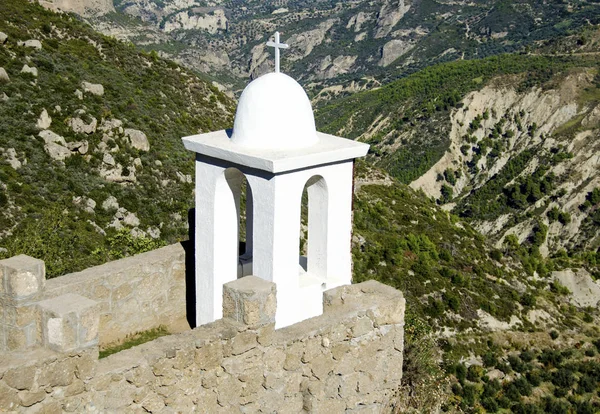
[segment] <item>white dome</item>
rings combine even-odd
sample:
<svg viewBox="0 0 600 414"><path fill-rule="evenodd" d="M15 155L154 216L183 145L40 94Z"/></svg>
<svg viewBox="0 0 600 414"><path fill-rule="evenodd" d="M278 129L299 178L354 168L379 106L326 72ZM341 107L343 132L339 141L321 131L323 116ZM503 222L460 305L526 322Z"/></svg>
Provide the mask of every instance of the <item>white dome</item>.
<svg viewBox="0 0 600 414"><path fill-rule="evenodd" d="M244 90L238 103L231 140L235 144L246 147L260 149L283 150L307 147L316 144L318 140L312 107L308 97L303 88L291 77L282 73L269 73L258 78L250 83Z"/></svg>

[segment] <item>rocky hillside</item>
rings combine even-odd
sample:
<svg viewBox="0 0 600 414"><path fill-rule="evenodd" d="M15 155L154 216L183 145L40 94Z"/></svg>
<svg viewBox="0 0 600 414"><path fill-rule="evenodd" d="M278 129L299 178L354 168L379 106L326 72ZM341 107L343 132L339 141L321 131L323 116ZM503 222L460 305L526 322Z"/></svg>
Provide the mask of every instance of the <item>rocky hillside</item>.
<svg viewBox="0 0 600 414"><path fill-rule="evenodd" d="M538 0L534 1L506 0L447 1L443 0L403 0L347 1L281 0L257 1L219 0L209 2L198 0L115 0L116 12L90 21L101 31L160 53L197 70L217 75L232 86L240 86L239 78L256 77L272 68L271 52L264 46L267 39L276 29L283 33L283 40L292 46L285 54L282 68L306 84L337 84L345 88L347 81L368 82L375 76L380 80L392 78L402 73L443 61L477 58L520 50L536 42L555 39L585 25L598 23L600 7L596 2L581 1L568 3L557 0Z"/></svg>
<svg viewBox="0 0 600 414"><path fill-rule="evenodd" d="M595 52L587 52L578 56L504 55L479 61L456 62L433 67L373 91L355 94L324 107L318 111L319 124L327 131L366 141L374 145L370 159L404 182L423 191L460 216L472 219L478 229L502 246L506 235L515 233L520 244L530 239L538 232L544 238L537 245L544 256L565 249L569 251L595 251L600 244L600 228L597 215L600 162L598 155L598 104L600 100L599 76Z"/></svg>
<svg viewBox="0 0 600 414"><path fill-rule="evenodd" d="M513 413L596 413L600 408L598 385L600 381L600 343L597 324L599 318L600 284L583 268L600 261L599 254L581 259L565 257L545 259L527 243L510 243L501 250L495 248L464 219L445 211L423 194L362 163L357 163L353 249L355 282L374 278L403 290L407 301L407 315L403 388L399 392L398 412L407 413L435 412L478 413L494 412Z"/></svg>
<svg viewBox="0 0 600 414"><path fill-rule="evenodd" d="M193 155L184 149L180 139L184 135L230 127L235 104L216 89L184 69L153 54L139 53L134 47L103 36L71 16L52 13L35 4L19 0L5 0L0 9L0 253L4 257L25 253L46 260L50 276L72 271L166 243L174 242L187 236L187 211L193 204Z"/></svg>
<svg viewBox="0 0 600 414"><path fill-rule="evenodd" d="M600 245L600 104L600 75L597 68L574 68L550 78L539 87L519 90L512 85L521 80L517 77L499 77L479 91L469 94L463 101L464 106L451 114L450 150L423 176L411 183L414 188L422 188L427 194L456 204L455 211L460 215L475 220L480 231L496 240L500 248L507 235L514 234L521 244L536 233L545 233L545 238L538 247L544 256L564 249L568 251L589 250L595 251Z"/></svg>

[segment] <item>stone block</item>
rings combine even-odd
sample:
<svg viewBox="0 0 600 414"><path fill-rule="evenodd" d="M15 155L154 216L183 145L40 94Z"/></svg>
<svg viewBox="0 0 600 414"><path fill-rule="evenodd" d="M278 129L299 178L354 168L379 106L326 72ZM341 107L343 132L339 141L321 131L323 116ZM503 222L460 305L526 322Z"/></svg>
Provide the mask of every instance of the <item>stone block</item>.
<svg viewBox="0 0 600 414"><path fill-rule="evenodd" d="M49 348L61 352L67 352L98 346L99 315L97 311L98 302L75 294L66 294L61 296L39 302L38 306L42 315L42 333L44 345Z"/></svg>
<svg viewBox="0 0 600 414"><path fill-rule="evenodd" d="M8 302L17 303L30 300L34 300L42 293L45 283L45 265L43 261L24 255L20 255L0 261L0 277L2 286L0 293Z"/></svg>
<svg viewBox="0 0 600 414"><path fill-rule="evenodd" d="M35 364L30 366L24 366L16 368L10 370L5 373L3 379L7 385L18 390L30 390L33 386L36 370Z"/></svg>
<svg viewBox="0 0 600 414"><path fill-rule="evenodd" d="M251 326L259 326L275 322L276 300L276 285L272 283L254 276L247 276L228 283L223 286L223 317Z"/></svg>
<svg viewBox="0 0 600 414"><path fill-rule="evenodd" d="M35 345L35 340L32 336L33 327L28 327L20 328L7 325L5 326L6 344L6 349L9 351L23 350L27 348Z"/></svg>

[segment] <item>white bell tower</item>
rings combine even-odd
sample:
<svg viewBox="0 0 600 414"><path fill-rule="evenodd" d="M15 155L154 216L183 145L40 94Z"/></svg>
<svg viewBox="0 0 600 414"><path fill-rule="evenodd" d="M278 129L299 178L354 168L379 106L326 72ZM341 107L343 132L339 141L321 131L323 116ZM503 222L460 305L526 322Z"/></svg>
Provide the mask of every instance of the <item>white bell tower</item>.
<svg viewBox="0 0 600 414"><path fill-rule="evenodd" d="M196 153L196 219L195 224L196 312L197 326L222 318L222 285L241 276L252 275L277 283L276 329L322 314L322 291L351 283L351 219L354 159L366 155L369 145L317 132L311 104L303 88L292 78L278 71L260 76L246 87L239 100L233 130L225 130L182 138L185 147ZM300 257L300 229L302 193L306 185L308 194L308 237L307 258ZM247 181L246 214L246 250L241 256L238 248L241 187L244 177ZM278 32L274 44L277 51L288 46L278 42Z"/></svg>

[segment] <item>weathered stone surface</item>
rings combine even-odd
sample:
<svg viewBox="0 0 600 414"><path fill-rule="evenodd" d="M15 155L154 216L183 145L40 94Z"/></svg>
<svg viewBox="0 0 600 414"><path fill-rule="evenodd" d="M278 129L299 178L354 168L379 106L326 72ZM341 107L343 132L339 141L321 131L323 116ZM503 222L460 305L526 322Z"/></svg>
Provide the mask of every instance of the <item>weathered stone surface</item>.
<svg viewBox="0 0 600 414"><path fill-rule="evenodd" d="M36 366L34 365L11 369L5 373L3 379L6 384L15 389L20 390L29 390L32 388L36 372Z"/></svg>
<svg viewBox="0 0 600 414"><path fill-rule="evenodd" d="M127 128L124 131L124 135L128 138L130 145L135 148L142 151L149 151L150 147L148 139L145 134L141 131L135 129Z"/></svg>
<svg viewBox="0 0 600 414"><path fill-rule="evenodd" d="M254 326L269 324L274 322L276 306L276 289L275 284L264 280L254 276L247 276L228 283L223 286L223 312L224 318L228 318L247 325Z"/></svg>
<svg viewBox="0 0 600 414"><path fill-rule="evenodd" d="M20 255L0 261L0 278L6 289L5 291L8 299L16 301L31 300L35 298L43 289L45 282L45 265L43 261L24 255Z"/></svg>
<svg viewBox="0 0 600 414"><path fill-rule="evenodd" d="M42 129L43 130L47 129L51 126L52 120L48 113L46 109L44 108L37 121L36 126L38 129Z"/></svg>
<svg viewBox="0 0 600 414"><path fill-rule="evenodd" d="M75 294L66 294L56 298L44 300L39 303L42 314L43 338L46 346L60 352L66 352L97 345L98 339L99 316L97 312L97 302Z"/></svg>
<svg viewBox="0 0 600 414"><path fill-rule="evenodd" d="M32 48L40 50L42 49L42 45L40 41L36 39L30 39L23 42L22 41L18 42L18 45Z"/></svg>
<svg viewBox="0 0 600 414"><path fill-rule="evenodd" d="M196 358L195 356L196 364L202 369L207 370L215 368L221 365L223 358L223 352L222 347L218 344L210 344L196 350Z"/></svg>
<svg viewBox="0 0 600 414"><path fill-rule="evenodd" d="M70 358L66 358L45 365L38 375L37 382L39 387L52 387L67 386L71 384L75 376L75 370L76 364L74 359Z"/></svg>
<svg viewBox="0 0 600 414"><path fill-rule="evenodd" d="M8 37L5 33L1 32L0 33L0 44L2 44L6 43L6 42L8 38Z"/></svg>
<svg viewBox="0 0 600 414"><path fill-rule="evenodd" d="M35 77L39 76L38 75L38 69L35 67L31 67L26 64L25 64L21 70L21 73L26 73L30 74Z"/></svg>
<svg viewBox="0 0 600 414"><path fill-rule="evenodd" d="M67 143L63 137L49 130L42 130L38 135L44 140L45 144L44 150L54 159L57 160L63 160L71 156L72 152L67 148Z"/></svg>
<svg viewBox="0 0 600 414"><path fill-rule="evenodd" d="M38 390L34 392L26 391L20 391L18 394L19 400L20 398L21 405L25 407L29 407L35 404L44 400L46 396L46 392L43 390Z"/></svg>
<svg viewBox="0 0 600 414"><path fill-rule="evenodd" d="M20 404L20 401L17 394L17 391L9 387L2 381L0 381L0 411L5 411L7 412L15 410Z"/></svg>
<svg viewBox="0 0 600 414"><path fill-rule="evenodd" d="M232 339L232 355L239 355L248 351L254 348L258 345L257 340L257 335L253 332L243 332L238 335Z"/></svg>
<svg viewBox="0 0 600 414"><path fill-rule="evenodd" d="M165 337L100 360L97 346L72 353L59 354L48 350L31 351L32 359L23 364L0 358L0 411L25 411L27 405L39 412L49 409L53 412L188 412L195 408L202 412L254 412L258 411L295 412L306 410L313 412L337 412L382 409L389 396L399 386L402 375L403 326L404 300L399 292L372 281L327 292L325 311L323 315L274 332L273 324L262 325L255 329L230 320L223 320L176 335ZM35 305L75 326L79 323L89 327L99 316L95 306L72 307L79 301L63 293L69 289L102 300L107 332L124 328L137 329L140 320L155 318L168 304L165 286L185 281L171 275L176 263L183 263L183 251L169 247L120 262L101 266L90 271L50 280L46 285L45 299ZM28 302L21 306L4 307L4 315L14 324L23 324L21 341L28 341L25 329L38 324L28 322L36 318L33 304ZM90 340L98 332L78 329L70 330L80 340ZM127 318L113 311L118 308ZM273 292L268 288L266 298Z"/></svg>
<svg viewBox="0 0 600 414"><path fill-rule="evenodd" d="M83 141L79 141L71 142L67 143L67 147L70 151L75 152L75 151L82 155L84 155L88 152L89 148L89 142L85 140Z"/></svg>
<svg viewBox="0 0 600 414"><path fill-rule="evenodd" d="M104 89L103 85L99 84L95 84L88 82L83 81L85 82L82 82L81 86L84 92L93 94L94 95L99 96L103 96L104 94Z"/></svg>
<svg viewBox="0 0 600 414"><path fill-rule="evenodd" d="M0 67L0 82L9 82L10 80L10 78L8 74L4 68L2 67Z"/></svg>
<svg viewBox="0 0 600 414"><path fill-rule="evenodd" d="M71 118L67 121L67 125L76 133L88 134L92 134L96 132L97 126L97 119L91 116L91 121L87 122L78 117L73 117L75 118Z"/></svg>
<svg viewBox="0 0 600 414"><path fill-rule="evenodd" d="M367 317L362 317L364 318L359 318L352 328L351 329L354 337L358 337L366 334L372 331L373 329L373 324L371 320Z"/></svg>

